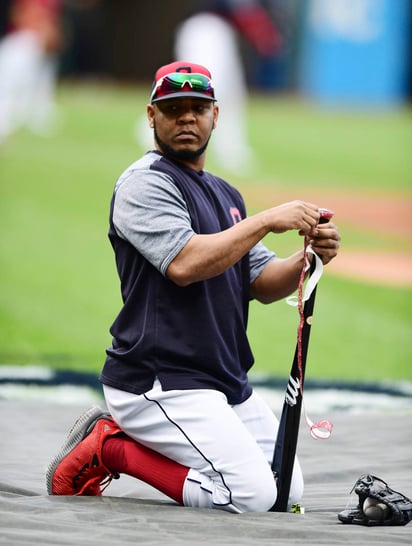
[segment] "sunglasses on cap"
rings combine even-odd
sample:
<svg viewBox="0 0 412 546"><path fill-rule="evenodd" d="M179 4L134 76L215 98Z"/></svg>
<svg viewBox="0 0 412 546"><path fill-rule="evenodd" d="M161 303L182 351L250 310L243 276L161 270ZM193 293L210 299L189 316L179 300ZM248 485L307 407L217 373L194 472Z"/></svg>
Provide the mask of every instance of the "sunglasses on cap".
<svg viewBox="0 0 412 546"><path fill-rule="evenodd" d="M189 96L202 98L206 98L210 100L215 100L214 91L211 79L204 75L196 73L176 72L164 76L158 80L155 84L150 97L151 103L168 98L173 98L185 96Z"/></svg>

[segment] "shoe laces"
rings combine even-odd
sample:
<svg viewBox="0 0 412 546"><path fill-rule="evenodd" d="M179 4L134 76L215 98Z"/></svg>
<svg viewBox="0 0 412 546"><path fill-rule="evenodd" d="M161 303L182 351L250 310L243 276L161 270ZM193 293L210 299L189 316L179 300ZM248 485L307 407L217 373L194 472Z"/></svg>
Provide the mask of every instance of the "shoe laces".
<svg viewBox="0 0 412 546"><path fill-rule="evenodd" d="M102 480L102 476L97 476L93 477L88 480L87 479L81 488L76 494L77 496L85 495L86 491L92 492L92 496L100 496L103 492L110 484L113 479L119 479L120 475L117 473L108 473ZM90 468L84 472L86 474ZM87 477L83 475L82 477Z"/></svg>

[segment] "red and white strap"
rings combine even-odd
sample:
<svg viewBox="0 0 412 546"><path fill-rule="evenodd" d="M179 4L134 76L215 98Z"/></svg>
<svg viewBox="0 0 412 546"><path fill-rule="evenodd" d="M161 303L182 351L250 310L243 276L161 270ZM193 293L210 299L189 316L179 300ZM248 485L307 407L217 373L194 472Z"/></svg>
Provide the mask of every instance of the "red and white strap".
<svg viewBox="0 0 412 546"><path fill-rule="evenodd" d="M323 263L319 256L315 253L310 245L305 240L304 253L304 263L299 281L297 296L292 296L286 299L288 304L293 306L298 307L299 315L300 319L297 332L297 356L299 372L299 386L301 393L305 419L310 431L311 436L315 439L328 439L332 433L333 424L327 420L323 420L313 424L307 414L304 402L303 391L302 345L302 333L305 321L304 312L304 302L308 300L322 275L323 271ZM303 290L306 274L310 267L309 254L312 254L315 261L315 267L306 284L304 292Z"/></svg>

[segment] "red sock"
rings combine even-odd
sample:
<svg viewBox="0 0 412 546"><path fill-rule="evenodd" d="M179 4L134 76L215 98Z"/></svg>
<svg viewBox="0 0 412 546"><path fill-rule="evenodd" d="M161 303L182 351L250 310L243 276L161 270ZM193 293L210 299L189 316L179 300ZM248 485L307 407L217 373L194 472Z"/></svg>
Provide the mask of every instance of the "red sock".
<svg viewBox="0 0 412 546"><path fill-rule="evenodd" d="M105 466L113 472L128 474L152 486L182 505L183 505L183 486L189 469L182 465L136 442L130 438L122 436L118 437L110 437L104 443L102 450L102 456Z"/></svg>

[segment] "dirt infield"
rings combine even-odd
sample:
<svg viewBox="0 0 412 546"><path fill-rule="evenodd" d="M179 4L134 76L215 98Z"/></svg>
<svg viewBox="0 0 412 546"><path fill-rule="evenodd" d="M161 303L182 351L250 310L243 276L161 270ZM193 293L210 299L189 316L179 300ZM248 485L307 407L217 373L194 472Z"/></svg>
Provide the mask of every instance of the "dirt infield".
<svg viewBox="0 0 412 546"><path fill-rule="evenodd" d="M366 195L359 192L334 192L329 194L325 191L319 192L311 192L309 196L295 190L289 191L271 189L266 186L248 187L242 192L248 203L260 208L266 207L268 202L281 203L295 198L306 199L334 210L336 223L341 229L343 236L343 242L339 256L327 268L333 274L380 284L404 287L412 287L412 197L407 194L386 195L380 194ZM381 236L397 238L402 238L403 243L400 251L398 244L395 251L391 251L386 248L379 250L379 245L372 250L367 248L357 249L344 246L344 227L362 230Z"/></svg>
<svg viewBox="0 0 412 546"><path fill-rule="evenodd" d="M335 211L338 223L364 229L377 234L392 236L400 236L405 239L407 249L403 252L380 251L366 249L358 250L345 249L344 244L339 255L330 265L329 270L339 275L343 275L381 284L404 286L412 286L412 200L407 197L384 195L386 196L348 196L343 194L327 196L326 201L331 208Z"/></svg>
<svg viewBox="0 0 412 546"><path fill-rule="evenodd" d="M328 266L328 271L340 276L344 276L378 284L382 284L391 286L412 287L412 256L407 254L397 253L349 251L343 250L337 259Z"/></svg>

